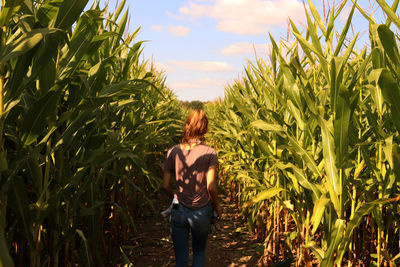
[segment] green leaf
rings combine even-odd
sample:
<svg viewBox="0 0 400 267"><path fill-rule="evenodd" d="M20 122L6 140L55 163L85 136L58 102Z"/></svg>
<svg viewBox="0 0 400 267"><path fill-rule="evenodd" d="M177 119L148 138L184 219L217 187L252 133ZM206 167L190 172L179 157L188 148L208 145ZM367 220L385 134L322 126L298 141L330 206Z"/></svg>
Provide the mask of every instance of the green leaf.
<svg viewBox="0 0 400 267"><path fill-rule="evenodd" d="M400 146L396 144L393 144L392 151L393 170L396 176L396 179L399 180L400 178Z"/></svg>
<svg viewBox="0 0 400 267"><path fill-rule="evenodd" d="M62 80L70 76L79 65L84 55L88 55L91 53L96 53L96 50L89 50L94 37L98 34L96 34L99 27L97 22L100 18L100 12L94 11L89 10L79 19L70 40L70 44L63 47L61 52L62 56L60 60L58 76L59 80Z"/></svg>
<svg viewBox="0 0 400 267"><path fill-rule="evenodd" d="M67 128L66 129L58 139L57 139L55 147L57 148L59 146L63 145L67 147L71 144L79 129L80 129L84 126L87 121L93 118L93 109L89 109L78 113L77 117L75 112L75 116L71 122L67 124Z"/></svg>
<svg viewBox="0 0 400 267"><path fill-rule="evenodd" d="M36 140L38 136L42 134L48 122L48 119L55 116L55 113L57 106L59 95L55 92L50 92L45 96L40 99L31 106L26 113L21 128L21 137L23 145L30 145Z"/></svg>
<svg viewBox="0 0 400 267"><path fill-rule="evenodd" d="M380 25L376 28L379 38L379 40L383 47L388 59L392 62L394 66L398 68L398 67L400 63L400 56L394 33L390 30L388 26L384 25ZM397 72L399 72L398 69Z"/></svg>
<svg viewBox="0 0 400 267"><path fill-rule="evenodd" d="M349 138L348 138L350 122L351 111L350 107L349 96L347 95L340 95L337 99L337 103L335 115L334 126L334 135L335 151L337 158L338 166L342 166L346 163L348 152ZM348 88L343 87L342 91Z"/></svg>
<svg viewBox="0 0 400 267"><path fill-rule="evenodd" d="M113 16L113 20L116 21L117 21L118 18L120 14L125 6L126 2L126 0L122 0L115 12Z"/></svg>
<svg viewBox="0 0 400 267"><path fill-rule="evenodd" d="M248 202L244 204L244 206L248 206L259 202L264 200L269 199L277 195L282 191L285 189L281 188L274 187L263 191L257 194L257 196L252 199Z"/></svg>
<svg viewBox="0 0 400 267"><path fill-rule="evenodd" d="M16 100L9 102L5 104L4 111L2 115L1 113L0 120L4 120L8 117L7 116L12 109L21 101L19 100Z"/></svg>
<svg viewBox="0 0 400 267"><path fill-rule="evenodd" d="M292 182L294 184L298 183L304 188L312 191L315 199L319 199L321 193L315 184L305 175L305 171L304 170L299 168L295 165L291 163L283 164L283 163L278 161L278 162L273 165L273 166L278 168L282 170L292 169L294 174L295 175L291 174L288 170L287 174L291 180L296 179L298 180Z"/></svg>
<svg viewBox="0 0 400 267"><path fill-rule="evenodd" d="M334 150L334 142L330 131L329 130L327 123L323 118L320 118L320 122L322 135L323 155L324 155L325 167L326 178L329 195L337 213L340 217L340 212L342 208L339 203L339 197L342 193L342 188L339 182L338 172L336 166L336 158Z"/></svg>
<svg viewBox="0 0 400 267"><path fill-rule="evenodd" d="M400 20L399 18L389 5L387 4L385 0L376 0L376 1L384 11L388 17L389 20L389 17L392 22L400 29Z"/></svg>
<svg viewBox="0 0 400 267"><path fill-rule="evenodd" d="M36 15L40 23L43 27L47 26L51 27L55 27L55 19L56 21L58 11L61 6L63 2L63 0L55 0L47 2L42 5L41 5Z"/></svg>
<svg viewBox="0 0 400 267"><path fill-rule="evenodd" d="M303 159L307 166L317 177L322 177L322 174L309 151L302 146L295 138L289 135L288 136L290 142L293 146L293 153L295 153L299 154L303 156Z"/></svg>
<svg viewBox="0 0 400 267"><path fill-rule="evenodd" d="M327 31L326 35L329 37L331 34L334 28L335 16L335 8L331 8L331 11L329 15L329 19L327 27Z"/></svg>
<svg viewBox="0 0 400 267"><path fill-rule="evenodd" d="M345 225L345 221L341 219L337 219L330 235L328 246L326 253L325 253L323 261L321 263L322 266L330 267L334 265L333 256L335 252L339 246L342 241L343 235L344 237Z"/></svg>
<svg viewBox="0 0 400 267"><path fill-rule="evenodd" d="M59 29L43 28L38 28L40 29L35 29L29 32L24 34L16 40L10 43L4 48L3 52L0 56L0 62L6 62L15 57L25 54L38 44L46 35L57 32Z"/></svg>
<svg viewBox="0 0 400 267"><path fill-rule="evenodd" d="M326 205L331 201L327 198L323 196L317 201L317 202L314 207L311 219L312 226L313 224L312 235L314 235L315 234L319 226L323 215L325 210Z"/></svg>
<svg viewBox="0 0 400 267"><path fill-rule="evenodd" d="M317 34L315 25L314 24L311 19L307 10L306 8L305 10L308 26L307 30L310 34L312 42L314 48L317 52L316 54L320 56L318 57L322 57L325 59L323 56L324 53L323 52L322 47ZM321 63L322 65L322 62Z"/></svg>
<svg viewBox="0 0 400 267"><path fill-rule="evenodd" d="M327 59L320 53L318 49L317 49L312 45L305 40L301 35L295 32L293 32L297 40L298 40L302 47L304 52L308 55L310 60L313 62L314 60L314 58L308 53L305 51L310 51L314 52L317 56L320 62L322 68L327 79L329 79L329 71Z"/></svg>
<svg viewBox="0 0 400 267"><path fill-rule="evenodd" d="M340 60L340 59L334 57L331 59L330 66L330 94L332 110L336 110L336 104L339 91L339 87L340 81L336 81L338 80L336 68L336 62Z"/></svg>
<svg viewBox="0 0 400 267"><path fill-rule="evenodd" d="M300 94L300 90L292 73L288 66L286 64L281 66L281 68L283 72L284 82L284 86L286 87L286 91L288 95L292 101L299 110L299 111L303 110L303 106L301 100Z"/></svg>
<svg viewBox="0 0 400 267"><path fill-rule="evenodd" d="M128 95L133 94L148 86L152 85L153 84L145 80L139 79L134 79L134 80L119 82L121 83L112 84L105 87L99 92L98 97L102 98L107 97L111 97L121 95Z"/></svg>
<svg viewBox="0 0 400 267"><path fill-rule="evenodd" d="M58 12L57 18L55 23L55 27L57 28L66 30L70 28L76 21L84 10L85 7L88 2L88 0L63 0Z"/></svg>
<svg viewBox="0 0 400 267"><path fill-rule="evenodd" d="M320 261L322 261L324 257L325 253L325 252L322 248L318 247L315 241L309 241L308 243L303 246L306 248L308 248L312 250L314 254L318 259Z"/></svg>
<svg viewBox="0 0 400 267"><path fill-rule="evenodd" d="M282 132L283 132L286 130L281 126L277 124L271 124L266 122L262 120L255 120L257 121L253 121L251 124L253 127L264 131Z"/></svg>
<svg viewBox="0 0 400 267"><path fill-rule="evenodd" d="M304 131L305 126L305 122L303 120L304 117L301 111L301 107L296 107L291 100L288 100L287 104L290 112L293 117L294 117L297 123L297 125L301 131Z"/></svg>
<svg viewBox="0 0 400 267"><path fill-rule="evenodd" d="M128 19L128 11L130 10L126 10L121 20L118 24L118 26L116 30L117 34L117 35L114 39L114 46L117 46L120 41L121 40L123 35L125 31L125 29Z"/></svg>
<svg viewBox="0 0 400 267"><path fill-rule="evenodd" d="M7 27L10 22L12 17L18 12L22 5L23 1L24 0L6 0L4 6L1 7L0 16L0 26L4 26Z"/></svg>
<svg viewBox="0 0 400 267"><path fill-rule="evenodd" d="M313 0L308 0L308 4L311 12L315 20L320 28L322 32L326 37L327 39L327 32L323 22L315 6L312 1Z"/></svg>
<svg viewBox="0 0 400 267"><path fill-rule="evenodd" d="M394 1L391 8L392 9L395 14L400 1L398 0L394 0ZM385 24L389 27L390 27L392 20L388 17Z"/></svg>
<svg viewBox="0 0 400 267"><path fill-rule="evenodd" d="M386 101L390 103L390 107L392 116L392 120L397 129L397 130L400 134L400 89L398 84L391 74L385 69L383 69L380 75L378 82L379 85L382 90L383 95Z"/></svg>
<svg viewBox="0 0 400 267"><path fill-rule="evenodd" d="M352 20L352 19L356 5L354 3L353 6L347 20L345 25L341 33L335 50L334 55L334 56L338 56L340 51L342 47L347 34L351 24Z"/></svg>

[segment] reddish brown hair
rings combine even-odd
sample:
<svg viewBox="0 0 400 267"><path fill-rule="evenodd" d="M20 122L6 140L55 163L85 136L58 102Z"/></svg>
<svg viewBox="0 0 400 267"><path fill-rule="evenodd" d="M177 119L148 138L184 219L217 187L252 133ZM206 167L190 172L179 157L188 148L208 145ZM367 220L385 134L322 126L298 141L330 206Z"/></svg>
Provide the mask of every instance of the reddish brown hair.
<svg viewBox="0 0 400 267"><path fill-rule="evenodd" d="M205 114L202 110L194 110L187 118L184 130L184 136L182 140L183 143L187 142L191 139L200 139L202 142L204 139L204 135L207 133L208 129L208 120Z"/></svg>

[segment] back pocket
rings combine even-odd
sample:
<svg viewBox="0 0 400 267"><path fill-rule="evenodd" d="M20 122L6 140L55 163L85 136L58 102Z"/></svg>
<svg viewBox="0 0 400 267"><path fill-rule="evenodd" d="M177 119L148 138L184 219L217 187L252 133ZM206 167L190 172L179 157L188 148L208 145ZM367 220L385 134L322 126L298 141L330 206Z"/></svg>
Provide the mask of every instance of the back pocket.
<svg viewBox="0 0 400 267"><path fill-rule="evenodd" d="M187 221L183 214L180 210L172 209L171 212L171 223L176 227L186 227L187 223Z"/></svg>

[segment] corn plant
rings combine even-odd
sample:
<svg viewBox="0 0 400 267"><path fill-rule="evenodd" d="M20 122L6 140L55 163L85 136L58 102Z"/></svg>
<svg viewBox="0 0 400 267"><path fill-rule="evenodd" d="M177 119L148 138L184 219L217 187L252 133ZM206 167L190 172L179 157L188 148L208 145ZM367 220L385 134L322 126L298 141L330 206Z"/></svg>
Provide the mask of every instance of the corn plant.
<svg viewBox="0 0 400 267"><path fill-rule="evenodd" d="M396 204L399 199L398 151L399 133L398 120L399 112L398 53L396 36L390 28L390 24L400 25L395 13L399 2L395 0L391 8L383 1L377 1L387 15L386 24L379 25L354 2L346 23L336 37L335 21L347 3L343 1L337 6L333 5L327 17L323 21L312 2L308 1L306 10L307 28L303 34L291 21L292 34L295 42L276 42L271 35L271 42L273 47L269 63L259 58L245 69L246 75L226 89L224 101L208 107L212 116L214 137L222 163L222 175L231 188L247 220L250 232L255 232L264 245L264 262L271 263L293 255L296 259L296 266L311 266L314 261L324 266L342 265L347 261L349 265L374 263L377 267L384 263L393 266L399 263L399 218ZM370 22L371 49L356 49L358 34L348 37L353 15L357 8Z"/></svg>
<svg viewBox="0 0 400 267"><path fill-rule="evenodd" d="M125 1L121 3L114 13L108 14L95 3L84 13L88 1L62 0L28 1L2 0L0 18L1 30L0 61L0 179L1 190L0 209L0 266L26 265L35 266L72 266L76 264L84 264L89 266L115 264L119 261L119 245L134 232L134 215L139 213L143 205L152 203L150 197L160 184L156 167L160 159L160 155L175 139L181 117L179 103L165 84L165 78L147 61L141 61L142 42L136 40L138 30L133 33L127 33L128 11L123 13Z"/></svg>

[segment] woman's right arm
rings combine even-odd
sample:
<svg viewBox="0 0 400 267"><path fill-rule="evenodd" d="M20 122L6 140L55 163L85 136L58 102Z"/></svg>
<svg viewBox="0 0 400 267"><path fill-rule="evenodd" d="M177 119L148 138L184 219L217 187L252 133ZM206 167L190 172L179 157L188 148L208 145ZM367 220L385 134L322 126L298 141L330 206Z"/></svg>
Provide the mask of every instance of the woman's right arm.
<svg viewBox="0 0 400 267"><path fill-rule="evenodd" d="M216 209L217 212L219 217L221 217L222 213L222 209L219 202L218 197L218 191L217 189L215 175L216 171L216 167L214 166L208 170L206 174L207 180L207 189L209 193L215 209Z"/></svg>
<svg viewBox="0 0 400 267"><path fill-rule="evenodd" d="M164 191L169 198L172 199L173 199L173 193L170 184L171 178L173 173L163 172L163 187Z"/></svg>

